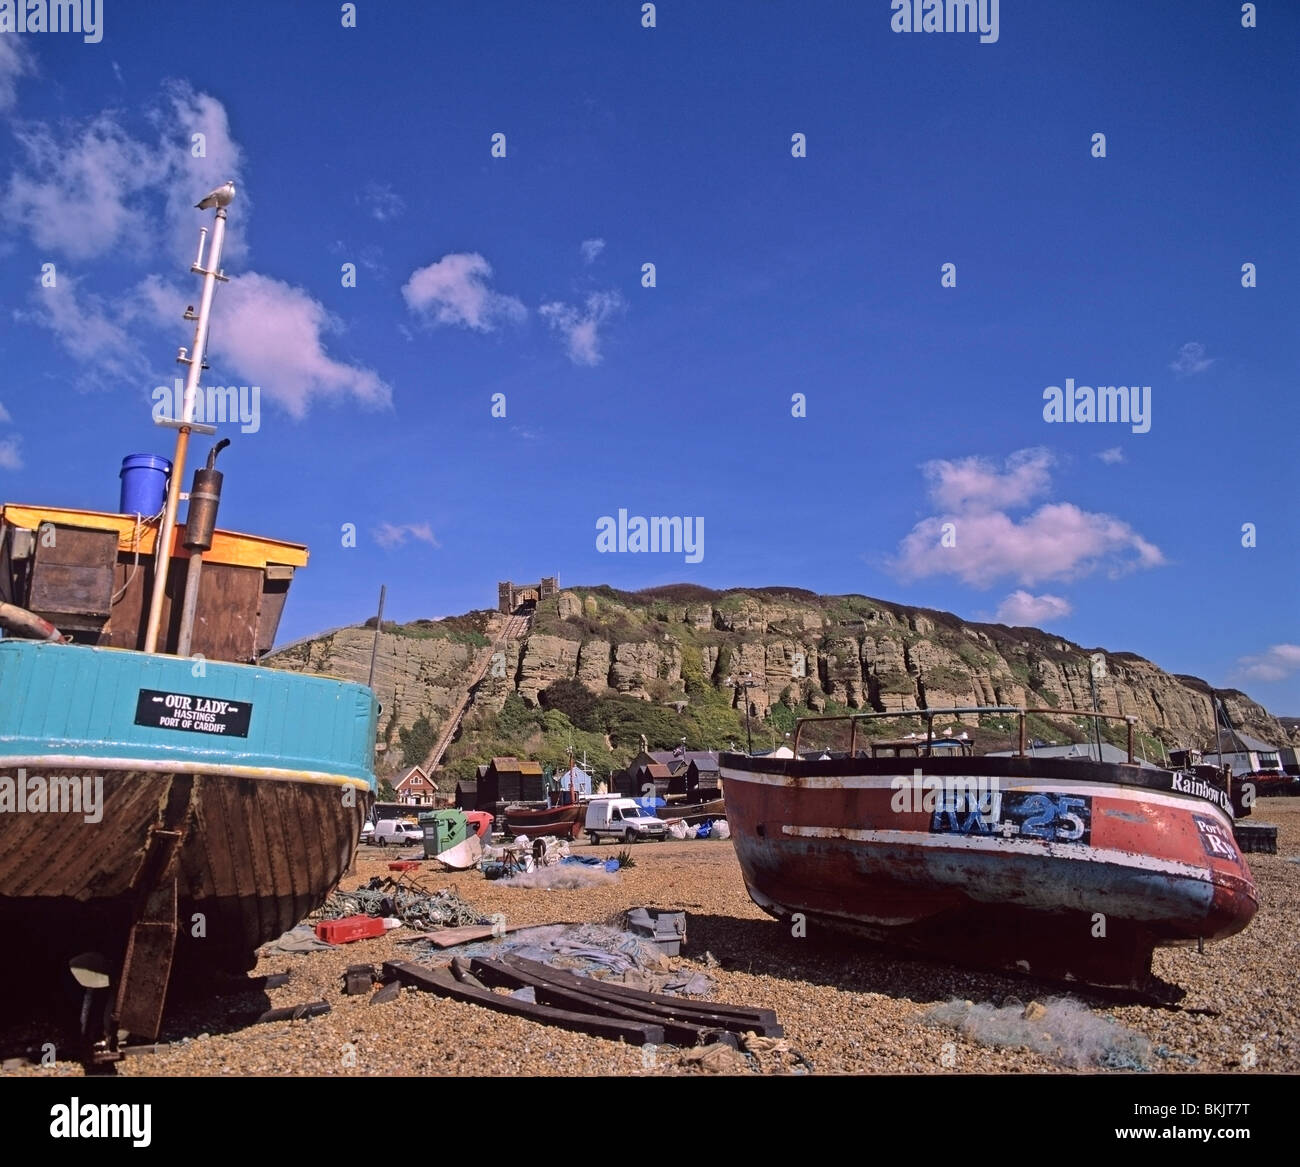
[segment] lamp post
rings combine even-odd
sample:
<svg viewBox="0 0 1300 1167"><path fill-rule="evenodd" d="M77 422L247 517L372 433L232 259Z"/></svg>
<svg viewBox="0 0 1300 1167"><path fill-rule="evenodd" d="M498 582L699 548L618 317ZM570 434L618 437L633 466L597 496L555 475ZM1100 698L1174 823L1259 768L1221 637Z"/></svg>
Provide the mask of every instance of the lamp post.
<svg viewBox="0 0 1300 1167"><path fill-rule="evenodd" d="M752 673L746 673L743 678L728 677L726 683L732 687L737 694L744 690L744 701L748 754L752 755L752 738L749 709L748 690L756 686L757 682L753 680Z"/></svg>

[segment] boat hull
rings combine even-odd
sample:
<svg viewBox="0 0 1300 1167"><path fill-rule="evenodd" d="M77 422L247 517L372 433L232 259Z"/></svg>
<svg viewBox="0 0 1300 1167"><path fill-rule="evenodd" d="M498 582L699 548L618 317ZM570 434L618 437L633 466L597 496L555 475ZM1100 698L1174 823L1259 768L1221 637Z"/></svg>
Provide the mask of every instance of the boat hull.
<svg viewBox="0 0 1300 1167"><path fill-rule="evenodd" d="M14 939L33 969L54 958L59 976L67 977L67 957L94 950L109 958L123 1029L152 1038L161 1024L162 1003L175 968L238 971L252 966L256 947L286 931L322 903L350 865L375 786L371 761L378 707L369 688L345 682L260 668L96 648L0 640L0 935Z"/></svg>
<svg viewBox="0 0 1300 1167"><path fill-rule="evenodd" d="M92 814L32 809L5 816L0 866L0 929L24 933L22 951L59 959L93 948L115 958L124 949L134 908L148 878L147 852L151 831L172 830L182 833L175 870L178 899L177 961L237 972L252 966L256 947L282 934L320 905L351 864L371 792L344 779L252 777L233 771L112 768L99 759L93 777L86 768L42 765L32 758L33 767L0 764L0 779L64 790L98 780L103 792Z"/></svg>
<svg viewBox="0 0 1300 1167"><path fill-rule="evenodd" d="M708 820L726 818L726 807L724 799L717 799L708 802L672 804L656 808L655 813L658 818L667 821L680 820L692 825Z"/></svg>
<svg viewBox="0 0 1300 1167"><path fill-rule="evenodd" d="M506 832L513 835L524 834L530 838L548 836L576 839L580 837L585 819L585 805L577 804L540 809L507 807L505 811Z"/></svg>
<svg viewBox="0 0 1300 1167"><path fill-rule="evenodd" d="M731 831L747 888L754 902L779 919L803 918L834 930L854 932L980 963L1108 984L1143 987L1153 947L1228 937L1248 925L1257 907L1253 878L1233 840L1231 819L1216 802L1133 782L1133 768L1043 759L908 759L907 768L866 759L766 764L734 755L723 771Z"/></svg>

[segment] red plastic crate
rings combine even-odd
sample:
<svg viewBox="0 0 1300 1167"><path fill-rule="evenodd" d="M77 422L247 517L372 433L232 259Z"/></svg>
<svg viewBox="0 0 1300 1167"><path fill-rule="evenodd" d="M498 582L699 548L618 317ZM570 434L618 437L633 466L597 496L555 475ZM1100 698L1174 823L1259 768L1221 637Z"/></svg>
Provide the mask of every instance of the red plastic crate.
<svg viewBox="0 0 1300 1167"><path fill-rule="evenodd" d="M330 943L341 944L382 935L385 929L381 919L364 915L355 915L328 921L321 921L316 924L315 931L318 938Z"/></svg>

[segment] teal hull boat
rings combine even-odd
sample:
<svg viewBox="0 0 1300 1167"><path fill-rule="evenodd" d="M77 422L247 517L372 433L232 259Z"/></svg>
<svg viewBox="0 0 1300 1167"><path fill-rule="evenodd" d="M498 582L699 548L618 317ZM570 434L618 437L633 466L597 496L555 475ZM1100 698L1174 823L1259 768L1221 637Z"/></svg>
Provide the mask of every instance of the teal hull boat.
<svg viewBox="0 0 1300 1167"><path fill-rule="evenodd" d="M134 1034L157 1035L170 968L248 969L257 947L293 926L321 904L349 866L375 786L372 763L378 706L366 686L263 668L76 645L0 639L0 927L15 949L64 961L92 948L123 972L118 1026Z"/></svg>
<svg viewBox="0 0 1300 1167"><path fill-rule="evenodd" d="M234 183L226 183L196 205L214 213L190 270L203 278L192 343L175 358L189 370L177 417L152 419L177 433L172 460L138 453L123 459L118 512L7 503L0 507L0 775L0 938L23 961L0 962L0 973L34 983L83 988L80 1028L86 1066L116 1062L125 1036L158 1037L174 973L240 972L253 966L257 947L292 927L322 904L351 864L375 786L373 763L378 706L368 686L260 667L273 645L292 578L309 560L305 546L216 528L224 475L215 462L230 441L218 441L195 470L183 524L178 510L191 435L216 431L196 418L212 306ZM20 994L0 990L0 1003L26 1005Z"/></svg>

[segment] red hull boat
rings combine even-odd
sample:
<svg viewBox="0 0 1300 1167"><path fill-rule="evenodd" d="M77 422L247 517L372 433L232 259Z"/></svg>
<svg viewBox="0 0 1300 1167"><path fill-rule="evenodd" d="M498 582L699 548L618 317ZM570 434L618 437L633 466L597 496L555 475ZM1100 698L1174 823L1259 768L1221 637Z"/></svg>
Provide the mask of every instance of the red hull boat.
<svg viewBox="0 0 1300 1167"><path fill-rule="evenodd" d="M1253 878L1234 841L1229 785L1222 772L1203 766L1193 773L1141 767L1130 763L1029 756L1023 745L1026 713L1071 714L1069 710L964 709L920 711L922 717L976 713L1020 716L1021 751L1011 756L940 755L922 738L913 757L868 757L858 750L812 758L798 755L787 759L726 754L720 759L731 832L749 893L756 904L778 919L795 918L976 963L1104 985L1151 990L1150 964L1153 947L1222 939L1246 928L1258 907ZM830 720L857 722L880 714Z"/></svg>

